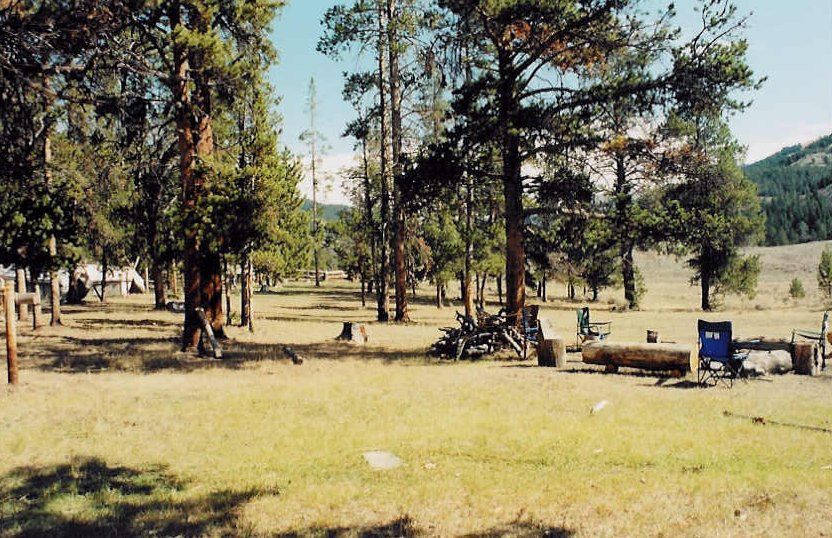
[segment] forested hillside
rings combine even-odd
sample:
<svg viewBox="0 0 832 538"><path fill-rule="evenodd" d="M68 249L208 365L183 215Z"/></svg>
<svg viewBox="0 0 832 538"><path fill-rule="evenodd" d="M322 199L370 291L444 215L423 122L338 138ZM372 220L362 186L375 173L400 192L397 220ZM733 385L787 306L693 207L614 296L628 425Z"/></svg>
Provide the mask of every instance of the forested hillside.
<svg viewBox="0 0 832 538"><path fill-rule="evenodd" d="M318 212L321 219L325 222L332 222L337 220L339 213L344 210L349 208L349 206L341 204L334 204L318 203ZM312 209L312 201L307 199L303 201L302 209L311 213Z"/></svg>
<svg viewBox="0 0 832 538"><path fill-rule="evenodd" d="M745 167L746 173L758 186L766 216L766 244L777 245L832 239L832 134L807 145L797 145L785 148L770 157Z"/></svg>

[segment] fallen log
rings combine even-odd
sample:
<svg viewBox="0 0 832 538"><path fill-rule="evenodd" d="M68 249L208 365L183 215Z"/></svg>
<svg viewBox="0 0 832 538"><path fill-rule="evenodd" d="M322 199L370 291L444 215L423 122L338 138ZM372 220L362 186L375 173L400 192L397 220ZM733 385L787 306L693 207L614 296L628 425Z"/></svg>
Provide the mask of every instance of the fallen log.
<svg viewBox="0 0 832 538"><path fill-rule="evenodd" d="M607 372L615 372L620 367L626 367L657 371L672 371L677 374L690 371L693 360L693 347L687 344L615 342L585 342L582 349L582 359L584 363L605 366Z"/></svg>
<svg viewBox="0 0 832 538"><path fill-rule="evenodd" d="M736 350L763 351L786 351L791 352L792 348L791 342L787 340L782 340L768 339L761 337L760 338L748 340L739 340L737 339L732 342L732 348Z"/></svg>

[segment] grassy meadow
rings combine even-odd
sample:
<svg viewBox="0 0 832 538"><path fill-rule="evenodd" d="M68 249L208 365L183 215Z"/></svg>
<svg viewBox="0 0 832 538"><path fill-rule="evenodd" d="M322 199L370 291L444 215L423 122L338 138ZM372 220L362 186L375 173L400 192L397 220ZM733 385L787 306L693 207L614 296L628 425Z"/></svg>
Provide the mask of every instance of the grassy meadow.
<svg viewBox="0 0 832 538"><path fill-rule="evenodd" d="M535 360L448 363L424 355L440 326L452 324L454 308L436 309L427 286L412 303L412 325L375 325L373 306L361 309L355 284L329 281L317 289L307 283L290 283L255 297L256 333L230 328L223 361L204 360L176 352L181 315L152 311L150 294L66 308L63 328L20 329L21 383L16 389L0 388L0 536L160 535L345 536L832 536L832 434L772 422L832 428L832 375L811 378L788 375L737 383L733 388L697 389L689 379L670 379L628 371L610 376L585 366L571 353L564 371L537 367ZM789 337L793 327L819 328L824 306L816 293L814 275L823 245L818 244L758 249L765 267L756 299L728 298L723 311L703 317L733 320L738 336ZM685 269L673 259L645 253L638 258L649 289L642 312L612 312L621 290L607 290L593 310L595 319L612 319L613 339L644 341L646 329L658 329L666 340L695 342L698 296ZM572 339L577 304L562 300L563 286L553 284L541 314ZM369 322L370 343L357 346L334 341L344 320ZM402 467L374 472L361 457L368 450L390 450L403 461ZM801 277L809 296L799 302L786 298L790 280ZM288 343L307 360L294 367L280 349ZM767 417L767 425L723 414ZM596 414L589 410L602 399L609 403Z"/></svg>

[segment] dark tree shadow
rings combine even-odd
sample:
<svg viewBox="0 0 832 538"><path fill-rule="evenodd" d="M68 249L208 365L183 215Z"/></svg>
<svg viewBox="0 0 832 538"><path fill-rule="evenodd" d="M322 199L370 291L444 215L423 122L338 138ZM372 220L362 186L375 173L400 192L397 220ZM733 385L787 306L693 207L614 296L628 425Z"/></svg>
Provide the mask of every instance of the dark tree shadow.
<svg viewBox="0 0 832 538"><path fill-rule="evenodd" d="M419 528L410 517L404 516L388 523L375 526L355 527L334 527L330 528L316 527L279 534L278 538L296 538L316 536L324 536L328 538L356 537L361 538L409 538L434 536L435 533ZM478 532L462 535L466 538L496 538L509 536L519 538L568 538L574 535L571 530L560 527L551 527L533 522L513 522L508 524Z"/></svg>
<svg viewBox="0 0 832 538"><path fill-rule="evenodd" d="M277 491L246 490L242 491L216 491L196 497L186 494L186 484L170 474L161 466L144 469L110 466L97 458L75 459L67 464L39 468L27 467L17 468L0 477L0 535L17 537L94 536L199 536L207 534L237 534L242 532L236 523L238 509L247 502L261 495L277 495Z"/></svg>

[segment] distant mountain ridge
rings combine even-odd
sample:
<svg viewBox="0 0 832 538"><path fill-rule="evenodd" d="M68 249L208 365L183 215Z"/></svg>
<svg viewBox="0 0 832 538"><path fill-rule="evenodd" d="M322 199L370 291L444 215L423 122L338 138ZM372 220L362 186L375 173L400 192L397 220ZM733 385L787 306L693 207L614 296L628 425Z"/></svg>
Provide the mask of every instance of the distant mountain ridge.
<svg viewBox="0 0 832 538"><path fill-rule="evenodd" d="M744 167L746 175L757 184L767 218L766 227L766 245L781 245L832 239L832 133L808 144L789 146L769 157Z"/></svg>
<svg viewBox="0 0 832 538"><path fill-rule="evenodd" d="M342 204L330 204L318 203L318 213L324 222L332 222L338 219L339 212L349 208L350 206ZM301 208L305 211L312 212L312 201L308 199L305 199Z"/></svg>

